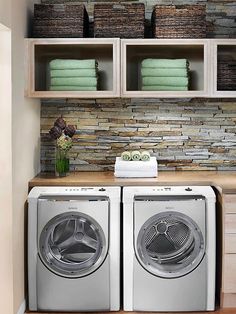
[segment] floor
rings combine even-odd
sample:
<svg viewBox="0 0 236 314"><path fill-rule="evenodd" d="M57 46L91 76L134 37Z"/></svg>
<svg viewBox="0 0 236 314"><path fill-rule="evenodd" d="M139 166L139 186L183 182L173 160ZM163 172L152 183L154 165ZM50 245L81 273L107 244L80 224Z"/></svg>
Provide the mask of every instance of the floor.
<svg viewBox="0 0 236 314"><path fill-rule="evenodd" d="M179 312L175 314L207 314L211 313L218 314L236 314L236 308L234 309L219 309L214 312ZM149 314L152 312L125 312L122 311L118 312L107 312L105 313L112 313L117 314L115 313L124 314L128 313L133 314ZM43 313L35 312L25 312L28 313L37 314L41 314ZM55 313L49 312L51 313L45 313L44 311L44 314L63 314L61 313ZM159 312L154 312L157 314L168 314L167 312L163 313ZM96 314L104 314L105 312L97 312ZM79 313L79 311L77 314L86 314L84 313ZM71 314L73 313L62 313L65 314ZM76 314L75 311L73 314ZM88 312L85 313L88 314ZM173 314L173 312L171 313Z"/></svg>

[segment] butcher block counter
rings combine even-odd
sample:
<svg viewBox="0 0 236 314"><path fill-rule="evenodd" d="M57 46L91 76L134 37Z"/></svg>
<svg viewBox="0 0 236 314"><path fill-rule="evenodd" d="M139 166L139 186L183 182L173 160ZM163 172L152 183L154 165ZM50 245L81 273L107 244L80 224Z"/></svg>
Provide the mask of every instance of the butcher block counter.
<svg viewBox="0 0 236 314"><path fill-rule="evenodd" d="M34 178L29 183L29 189L38 186L146 186L165 185L163 186L184 185L188 186L195 185L209 185L214 187L217 197L217 228L218 232L217 241L217 272L218 284L217 291L220 298L221 307L236 307L236 171L180 171L176 172L170 171L161 171L157 178L115 178L113 172L79 172L71 173L66 177L59 178L49 174L40 174Z"/></svg>
<svg viewBox="0 0 236 314"><path fill-rule="evenodd" d="M224 193L236 193L236 171L180 171L176 172L172 171L160 171L157 178L115 178L113 172L71 172L68 176L60 178L49 174L40 174L34 178L29 183L29 187L31 188L35 186L129 186L142 185L146 186L159 185L210 185L215 187Z"/></svg>

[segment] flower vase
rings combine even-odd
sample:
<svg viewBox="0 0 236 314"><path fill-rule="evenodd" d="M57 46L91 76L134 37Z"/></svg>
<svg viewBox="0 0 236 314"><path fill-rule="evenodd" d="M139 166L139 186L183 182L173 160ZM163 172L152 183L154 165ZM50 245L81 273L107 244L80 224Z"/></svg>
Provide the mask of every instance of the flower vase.
<svg viewBox="0 0 236 314"><path fill-rule="evenodd" d="M56 155L55 166L56 176L63 177L65 177L69 172L69 159L67 154L68 152L67 150L63 150L58 148L56 150Z"/></svg>

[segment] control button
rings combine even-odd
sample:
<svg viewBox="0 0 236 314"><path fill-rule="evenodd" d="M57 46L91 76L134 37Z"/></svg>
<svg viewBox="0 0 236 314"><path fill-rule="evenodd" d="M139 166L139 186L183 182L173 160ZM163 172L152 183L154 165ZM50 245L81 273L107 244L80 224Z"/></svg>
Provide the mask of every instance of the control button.
<svg viewBox="0 0 236 314"><path fill-rule="evenodd" d="M184 189L187 191L192 191L192 189L188 187L189 188Z"/></svg>
<svg viewBox="0 0 236 314"><path fill-rule="evenodd" d="M107 190L103 188L100 188L99 191L103 191L102 192Z"/></svg>

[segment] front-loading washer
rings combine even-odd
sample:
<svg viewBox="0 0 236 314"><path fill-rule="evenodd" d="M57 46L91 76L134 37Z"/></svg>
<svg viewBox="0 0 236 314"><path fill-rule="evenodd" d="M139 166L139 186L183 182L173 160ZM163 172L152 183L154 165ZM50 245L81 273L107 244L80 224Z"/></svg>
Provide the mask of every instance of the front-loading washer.
<svg viewBox="0 0 236 314"><path fill-rule="evenodd" d="M118 311L120 306L120 267L119 263L120 259L120 187L36 187L31 190L28 199L29 204L28 217L28 276L29 298L29 309L34 311Z"/></svg>
<svg viewBox="0 0 236 314"><path fill-rule="evenodd" d="M124 311L200 311L215 310L215 273L216 245L215 240L216 236L215 221L215 194L211 187L189 186L191 187L174 186L176 187L126 187L123 192L124 212L123 218L124 228Z"/></svg>

